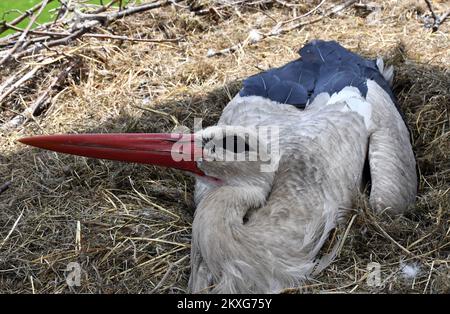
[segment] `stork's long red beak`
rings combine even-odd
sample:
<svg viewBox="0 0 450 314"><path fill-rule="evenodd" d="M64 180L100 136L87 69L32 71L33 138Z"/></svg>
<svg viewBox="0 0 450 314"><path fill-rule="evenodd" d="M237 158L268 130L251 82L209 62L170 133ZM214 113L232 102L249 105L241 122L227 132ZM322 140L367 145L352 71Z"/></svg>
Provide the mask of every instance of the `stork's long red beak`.
<svg viewBox="0 0 450 314"><path fill-rule="evenodd" d="M197 166L196 161L202 157L201 141L196 146L195 135L191 134L182 134L156 133L152 134L140 133L128 133L126 134L85 134L36 136L19 139L19 141L25 144L53 151L88 157L156 165L184 170L200 175L205 175Z"/></svg>

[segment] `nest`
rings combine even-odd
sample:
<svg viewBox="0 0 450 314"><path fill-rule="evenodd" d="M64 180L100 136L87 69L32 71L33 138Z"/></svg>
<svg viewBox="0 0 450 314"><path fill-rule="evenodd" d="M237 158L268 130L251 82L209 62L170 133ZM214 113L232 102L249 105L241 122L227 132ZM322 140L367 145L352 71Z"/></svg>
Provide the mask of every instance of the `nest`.
<svg viewBox="0 0 450 314"><path fill-rule="evenodd" d="M156 167L82 158L25 147L15 140L29 135L61 133L166 132L184 126L193 129L195 118L203 118L203 127L216 123L224 106L240 88L243 78L297 58L297 50L312 39L336 40L348 49L370 58L381 56L395 67L394 92L407 119L418 164L420 186L415 210L396 218L373 214L363 198L356 200L345 226L335 231L345 239L335 262L318 276L296 289L288 289L286 293L313 292L450 293L450 155L450 77L449 22L443 22L436 26L425 1L385 1L364 5L347 2L319 1L181 1L94 26L90 31L107 36L81 36L67 43L9 59L0 70L1 84L15 75L22 77L35 67L40 68L28 79L0 100L0 293L185 293L189 274L190 230L194 208L192 200L193 179L179 172ZM68 281L75 261L79 267L81 279L72 286ZM442 1L434 4L435 15L448 11L449 6ZM42 97L36 112L25 111ZM372 276L377 268L381 271L375 282ZM10 124L19 115L19 123Z"/></svg>

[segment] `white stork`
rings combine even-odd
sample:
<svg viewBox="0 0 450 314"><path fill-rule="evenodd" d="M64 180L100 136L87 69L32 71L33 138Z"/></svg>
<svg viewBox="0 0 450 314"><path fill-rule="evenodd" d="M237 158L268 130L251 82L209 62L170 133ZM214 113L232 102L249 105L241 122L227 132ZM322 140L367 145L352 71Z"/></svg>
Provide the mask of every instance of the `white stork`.
<svg viewBox="0 0 450 314"><path fill-rule="evenodd" d="M22 143L56 151L91 157L153 164L187 170L196 176L195 199L197 205L192 230L191 272L189 286L190 292L236 293L269 293L296 286L328 265L334 255L317 258L320 249L343 213L349 208L367 180L371 180L369 201L374 210L402 213L414 204L417 188L415 164L409 133L390 88L393 75L392 67L385 68L382 60L367 60L335 43L317 40L309 43L300 50L300 58L281 67L260 73L245 80L241 90L223 111L218 124L190 135L174 134L104 134L39 136L21 139ZM270 137L261 136L261 129L276 130ZM276 155L270 151L278 147Z"/></svg>

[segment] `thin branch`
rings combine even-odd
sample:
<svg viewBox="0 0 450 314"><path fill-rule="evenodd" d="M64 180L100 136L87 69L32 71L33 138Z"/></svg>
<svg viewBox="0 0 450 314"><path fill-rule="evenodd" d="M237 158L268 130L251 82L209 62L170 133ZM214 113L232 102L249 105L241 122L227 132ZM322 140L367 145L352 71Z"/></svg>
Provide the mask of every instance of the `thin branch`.
<svg viewBox="0 0 450 314"><path fill-rule="evenodd" d="M171 272L174 266L176 266L187 258L189 256L185 256L179 260L175 262L170 264L166 272L163 276L162 278L156 286L151 290L150 294L153 294L157 292L162 286L167 279Z"/></svg>
<svg viewBox="0 0 450 314"><path fill-rule="evenodd" d="M36 20L40 15L49 2L49 0L43 0L39 9L30 19L28 26L24 30L16 43L11 49L0 61L0 66L4 64L16 51L19 47L21 45L25 43L25 40L28 33L34 24Z"/></svg>
<svg viewBox="0 0 450 314"><path fill-rule="evenodd" d="M26 109L20 114L16 116L2 126L2 129L7 129L16 128L23 124L28 117L39 115L44 109L47 103L51 101L51 94L56 85L66 78L67 76L75 66L76 62L73 61L66 67L61 71L59 75L52 80L48 87L33 103L33 104Z"/></svg>
<svg viewBox="0 0 450 314"><path fill-rule="evenodd" d="M83 37L90 37L104 39L109 39L129 41L138 42L151 42L155 43L164 42L178 42L182 40L182 38L162 39L140 38L108 34L86 33L80 36ZM39 37L30 39L31 42L42 41L47 38L49 39L57 37L59 38L63 37L67 37L71 35L71 33L67 32L38 31L31 31L28 33L35 35L42 35L45 37ZM19 28L12 26L17 31L22 32L23 30ZM12 42L8 44L13 44L16 42Z"/></svg>
<svg viewBox="0 0 450 314"><path fill-rule="evenodd" d="M369 3L355 3L354 6L355 8L371 12L381 9L381 6L375 3L371 3L373 2Z"/></svg>
<svg viewBox="0 0 450 314"><path fill-rule="evenodd" d="M239 0L231 3L232 2L229 3L225 2L225 3L221 5L216 7L212 6L206 8L198 9L192 8L192 6L190 7L190 11L195 13L195 15L205 15L210 13L213 12L217 14L219 10L222 10L226 8L234 8L239 5L247 6L245 7L250 7L256 5L261 5L271 3L274 1L272 0L266 0L256 1L249 3L248 0Z"/></svg>
<svg viewBox="0 0 450 314"><path fill-rule="evenodd" d="M243 41L228 48L223 49L219 51L209 50L207 56L210 57L232 53L238 50L247 45L255 44L266 38L275 36L287 33L291 31L302 27L308 25L316 23L334 14L347 8L357 2L357 0L347 0L347 1L339 5L334 6L334 7L323 15L317 18L307 21L298 23L286 28L279 28L268 33L263 34L259 34L259 38L250 38L253 36L249 36L249 37Z"/></svg>
<svg viewBox="0 0 450 314"><path fill-rule="evenodd" d="M323 5L326 1L327 0L322 0L318 5L306 13L300 16L287 20L280 22L272 29L271 33L277 33L278 31L281 27L282 26L295 21L301 19L310 15L313 13Z"/></svg>
<svg viewBox="0 0 450 314"><path fill-rule="evenodd" d="M280 0L275 0L275 2L281 5L286 7L293 8L299 7L302 5L300 4L290 3L286 1Z"/></svg>
<svg viewBox="0 0 450 314"><path fill-rule="evenodd" d="M450 14L450 10L440 16L438 20L438 21L435 22L433 26L433 32L437 31L440 25L448 18Z"/></svg>
<svg viewBox="0 0 450 314"><path fill-rule="evenodd" d="M25 82L33 77L37 71L41 68L41 66L37 66L28 72L13 84L9 83L10 87L2 94L0 96L0 105L4 100L7 96L8 96L15 90Z"/></svg>
<svg viewBox="0 0 450 314"><path fill-rule="evenodd" d="M9 25L13 25L14 26L18 24L30 16L32 16L34 12L36 12L41 6L43 1L42 1L31 8L27 10L23 14L7 24L9 24L8 26L5 21L1 27L0 25L0 35L9 29ZM53 0L49 0L48 3L55 1Z"/></svg>
<svg viewBox="0 0 450 314"><path fill-rule="evenodd" d="M383 235L404 252L408 255L415 257L415 255L406 248L391 237L376 221L373 217L370 217L370 218L375 226Z"/></svg>
<svg viewBox="0 0 450 314"><path fill-rule="evenodd" d="M310 15L320 8L326 1L327 0L322 0L318 5L309 11L304 14L301 15L290 20L289 20L285 22L290 22L306 17ZM284 22L283 24L285 24Z"/></svg>
<svg viewBox="0 0 450 314"><path fill-rule="evenodd" d="M80 37L84 34L89 31L89 28L81 28L76 31L68 36L61 39L58 39L47 42L40 43L40 42L36 45L14 55L14 58L17 59L27 55L35 54L40 51L44 49L48 49L52 47L62 45L66 45L72 41L73 40Z"/></svg>
<svg viewBox="0 0 450 314"><path fill-rule="evenodd" d="M0 194L1 194L7 190L8 190L11 184L11 181L7 181L7 182L1 185L0 188Z"/></svg>
<svg viewBox="0 0 450 314"><path fill-rule="evenodd" d="M2 95L3 91L11 86L19 75L22 74L25 69L29 67L27 66L26 66L14 73L0 85L0 95Z"/></svg>
<svg viewBox="0 0 450 314"><path fill-rule="evenodd" d="M12 227L5 238L4 239L0 244L0 248L2 248L5 243L6 243L13 232L16 228L19 222L23 215L24 211L24 208L14 223Z"/></svg>
<svg viewBox="0 0 450 314"><path fill-rule="evenodd" d="M24 30L19 28L21 30L18 32L16 32L10 35L0 38L0 45L3 45L6 41L6 43L14 41L17 38L22 34ZM54 22L47 22L49 23L44 23L39 25L36 29L46 29L54 24L52 23ZM31 31L30 29L29 34ZM15 26L16 28L18 27L16 26ZM9 23L8 25L10 25Z"/></svg>
<svg viewBox="0 0 450 314"><path fill-rule="evenodd" d="M152 39L145 39L133 38L122 36L95 34L88 34L93 28L98 26L101 24L106 24L129 15L167 6L183 1L184 0L165 0L167 1L162 1L129 8L116 12L105 14L87 14L74 10L76 17L73 21L72 29L70 33L65 34L66 37L49 40L49 37L43 37L38 41L29 40L29 44L34 44L26 50L22 49L16 52L20 38L11 50L13 52L12 57L16 59L29 55L35 54L42 50L61 45L66 45L70 43L74 40L83 36L103 38L108 38L124 40L148 42L176 42L180 40L179 38L166 40ZM50 32L43 32L45 36L56 37L62 37ZM30 32L28 28L23 31L21 38L26 34ZM5 60L12 56L10 51L5 57ZM40 32L39 30L35 30L34 33ZM115 2L111 1L110 4Z"/></svg>
<svg viewBox="0 0 450 314"><path fill-rule="evenodd" d="M432 7L432 5L430 1L429 0L425 0L425 1L427 5L429 10L430 10L432 17L434 21L433 25L435 24L438 19L438 18L435 13Z"/></svg>
<svg viewBox="0 0 450 314"><path fill-rule="evenodd" d="M426 0L425 1L430 12L433 20L433 24L431 25L432 31L432 32L436 32L439 28L440 25L447 19L450 14L450 11L448 11L440 16L436 15L434 11L430 0Z"/></svg>
<svg viewBox="0 0 450 314"><path fill-rule="evenodd" d="M357 0L347 0L347 1L339 5L334 6L332 9L323 15L315 19L308 21L298 23L284 29L279 29L281 30L277 33L279 34L283 34L302 27L308 25L316 23L322 20L347 8L357 2ZM273 34L276 35L278 34Z"/></svg>
<svg viewBox="0 0 450 314"><path fill-rule="evenodd" d="M127 41L144 42L150 42L154 43L165 42L178 42L182 40L182 38L162 39L139 38L136 38L124 36L115 35L103 34L95 34L87 33L82 36L83 37L90 37L104 39L108 39L123 40Z"/></svg>
<svg viewBox="0 0 450 314"><path fill-rule="evenodd" d="M105 21L108 23L117 19L119 19L129 15L146 11L154 9L159 8L173 4L183 1L184 0L168 0L164 1L153 3L141 5L142 6L133 7L110 14L88 14L77 12L78 18L82 21L88 21L92 20L101 21Z"/></svg>

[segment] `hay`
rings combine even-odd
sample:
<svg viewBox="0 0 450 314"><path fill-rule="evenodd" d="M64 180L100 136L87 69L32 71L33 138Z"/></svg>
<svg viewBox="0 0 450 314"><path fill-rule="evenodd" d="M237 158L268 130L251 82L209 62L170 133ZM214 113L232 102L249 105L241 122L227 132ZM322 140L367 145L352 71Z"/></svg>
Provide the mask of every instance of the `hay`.
<svg viewBox="0 0 450 314"><path fill-rule="evenodd" d="M145 293L176 293L185 291L189 274L189 251L192 216L192 178L176 171L155 167L81 158L28 148L15 141L26 135L61 133L120 132L164 132L182 125L192 128L195 117L204 119L203 126L214 124L224 106L238 90L242 79L259 71L283 64L297 57L297 49L307 41L316 38L337 40L346 47L367 57L384 56L396 69L394 90L410 126L420 174L420 184L416 210L403 217L391 218L384 215L373 215L362 199L355 203L352 222L337 260L319 276L299 290L309 292L450 293L450 229L450 131L449 127L450 75L449 22L444 22L436 33L424 27L423 15L427 13L426 3L419 1L380 1L381 10L370 13L361 9L351 8L316 23L242 47L230 54L208 58L207 51L227 48L245 40L252 29L268 33L279 22L307 12L318 5L320 1L289 6L282 1L231 8L222 2L200 1L218 8L195 15L178 6L166 7L116 21L108 27L116 34L133 37L171 38L184 37L180 42L150 43L90 38L84 38L69 46L55 49L70 54L71 59L79 62L77 69L70 74L42 115L29 118L27 123L16 129L0 131L0 183L13 182L0 196L0 293L115 293L122 292ZM7 98L1 105L0 123L4 123L31 104L64 66L64 62L54 62ZM67 264L76 261L81 265L81 287L66 285ZM381 285L367 285L372 261L381 265ZM0 70L2 80L27 59ZM442 1L435 4L434 11L441 14L450 8ZM334 4L328 1L311 16L316 17ZM416 278L408 277L405 266L418 271Z"/></svg>

